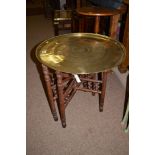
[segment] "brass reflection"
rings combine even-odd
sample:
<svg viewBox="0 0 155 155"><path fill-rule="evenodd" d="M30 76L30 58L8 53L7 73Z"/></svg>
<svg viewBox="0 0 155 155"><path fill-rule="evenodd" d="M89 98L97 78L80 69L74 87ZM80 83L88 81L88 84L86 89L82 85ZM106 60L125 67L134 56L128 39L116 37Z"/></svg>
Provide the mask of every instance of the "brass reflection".
<svg viewBox="0 0 155 155"><path fill-rule="evenodd" d="M46 40L39 45L36 50L36 55L39 61L44 64L53 69L68 73L77 74L81 74L94 73L104 71L112 68L119 65L123 60L125 56L125 49L123 45L121 43L106 36L97 34L89 33L72 33L68 34L62 35Z"/></svg>

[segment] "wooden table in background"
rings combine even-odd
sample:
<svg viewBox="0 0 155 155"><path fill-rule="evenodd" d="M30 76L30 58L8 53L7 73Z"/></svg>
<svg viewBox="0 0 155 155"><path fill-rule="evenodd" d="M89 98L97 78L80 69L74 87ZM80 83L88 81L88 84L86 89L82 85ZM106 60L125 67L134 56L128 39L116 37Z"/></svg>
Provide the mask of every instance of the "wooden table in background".
<svg viewBox="0 0 155 155"><path fill-rule="evenodd" d="M126 73L124 72L128 71L129 63L129 12L128 10L125 24L125 26L123 38L123 43L126 49L126 57L122 64L118 67L120 72L122 73ZM124 3L129 6L129 0L124 0Z"/></svg>

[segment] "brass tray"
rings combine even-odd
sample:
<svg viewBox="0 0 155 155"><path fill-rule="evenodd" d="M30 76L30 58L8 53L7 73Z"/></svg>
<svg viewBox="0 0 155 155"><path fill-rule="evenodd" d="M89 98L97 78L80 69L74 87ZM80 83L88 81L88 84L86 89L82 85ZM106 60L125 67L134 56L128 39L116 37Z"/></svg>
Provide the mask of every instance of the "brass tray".
<svg viewBox="0 0 155 155"><path fill-rule="evenodd" d="M125 49L123 45L121 43L106 36L92 33L70 33L68 34L62 35L55 37L49 39L44 41L37 47L36 52L36 56L40 62L55 70L57 70L63 72L75 74L84 74L100 72L111 69L114 67L119 65L123 60L125 56Z"/></svg>

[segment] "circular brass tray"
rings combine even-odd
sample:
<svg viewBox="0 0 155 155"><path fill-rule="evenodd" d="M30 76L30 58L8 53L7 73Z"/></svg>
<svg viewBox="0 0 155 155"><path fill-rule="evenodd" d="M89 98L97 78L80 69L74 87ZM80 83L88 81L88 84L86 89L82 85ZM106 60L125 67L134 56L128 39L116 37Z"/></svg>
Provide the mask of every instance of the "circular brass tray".
<svg viewBox="0 0 155 155"><path fill-rule="evenodd" d="M102 35L91 33L68 33L70 34L61 35L44 41L37 47L36 51L36 55L39 61L44 64L53 69L56 70L63 72L75 74L84 74L100 72L107 70L119 65L123 60L125 56L125 49L123 45L117 41L112 39L109 37Z"/></svg>

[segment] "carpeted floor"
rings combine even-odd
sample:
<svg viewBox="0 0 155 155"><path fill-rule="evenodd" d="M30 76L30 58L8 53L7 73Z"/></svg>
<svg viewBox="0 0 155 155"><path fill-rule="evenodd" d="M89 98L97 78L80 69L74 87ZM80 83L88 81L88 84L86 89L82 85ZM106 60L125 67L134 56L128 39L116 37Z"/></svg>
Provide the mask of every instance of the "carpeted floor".
<svg viewBox="0 0 155 155"><path fill-rule="evenodd" d="M62 128L60 118L58 122L54 122L48 104L37 69L35 63L34 52L33 48L41 41L48 38L53 36L53 30L51 21L46 19L41 15L39 16L27 16L27 155L128 155L128 135L123 132L120 122L122 117L124 104L125 90L118 79L115 73L109 75L108 79L106 95L104 107L104 110L101 114L98 109L98 101L97 94L94 98L91 94L87 93L78 92L73 98L71 102L68 106L66 111L67 125L66 129Z"/></svg>

